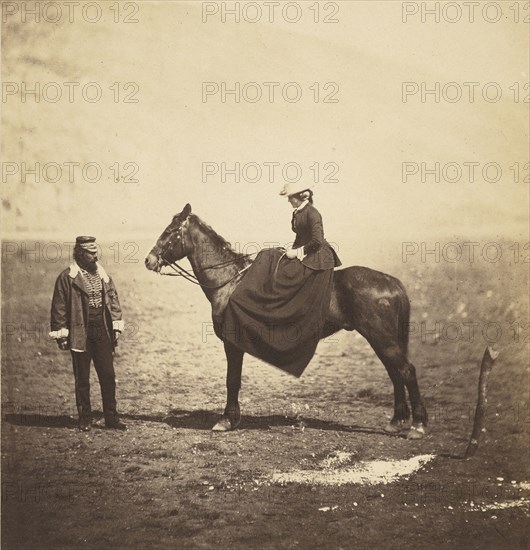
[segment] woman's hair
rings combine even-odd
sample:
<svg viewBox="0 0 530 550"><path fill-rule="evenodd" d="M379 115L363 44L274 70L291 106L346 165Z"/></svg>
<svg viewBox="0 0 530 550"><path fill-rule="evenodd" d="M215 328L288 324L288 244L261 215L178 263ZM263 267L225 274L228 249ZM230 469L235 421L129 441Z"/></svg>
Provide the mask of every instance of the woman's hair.
<svg viewBox="0 0 530 550"><path fill-rule="evenodd" d="M313 203L313 192L309 189L307 189L293 195L296 198L302 201L308 200L312 205Z"/></svg>

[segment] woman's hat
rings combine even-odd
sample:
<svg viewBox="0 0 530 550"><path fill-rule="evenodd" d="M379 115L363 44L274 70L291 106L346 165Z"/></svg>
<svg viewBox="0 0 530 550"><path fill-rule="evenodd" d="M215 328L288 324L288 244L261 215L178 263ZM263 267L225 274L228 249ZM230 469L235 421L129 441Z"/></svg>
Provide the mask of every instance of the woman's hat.
<svg viewBox="0 0 530 550"><path fill-rule="evenodd" d="M303 192L301 191L309 190L314 186L305 184L302 182L295 183L286 183L282 189L279 194L283 196L291 196Z"/></svg>

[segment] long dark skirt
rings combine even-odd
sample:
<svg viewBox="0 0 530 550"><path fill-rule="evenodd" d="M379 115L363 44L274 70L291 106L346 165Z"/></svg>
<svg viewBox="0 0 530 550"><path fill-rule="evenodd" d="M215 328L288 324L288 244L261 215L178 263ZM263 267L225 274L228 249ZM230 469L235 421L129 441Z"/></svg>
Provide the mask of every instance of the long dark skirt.
<svg viewBox="0 0 530 550"><path fill-rule="evenodd" d="M297 377L301 375L313 356L320 337L329 308L333 274L333 269L318 271L310 269L297 259L290 260L282 256L283 250L274 248L260 252L250 269L234 291L225 310L220 335L223 340L230 342L240 349L273 365Z"/></svg>

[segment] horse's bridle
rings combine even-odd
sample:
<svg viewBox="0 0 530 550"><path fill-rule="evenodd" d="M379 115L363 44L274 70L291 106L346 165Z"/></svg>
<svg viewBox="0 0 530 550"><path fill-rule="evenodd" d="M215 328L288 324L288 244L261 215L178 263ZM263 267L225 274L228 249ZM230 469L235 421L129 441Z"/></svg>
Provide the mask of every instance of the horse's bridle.
<svg viewBox="0 0 530 550"><path fill-rule="evenodd" d="M176 231L172 232L171 236L168 241L161 250L160 257L164 263L161 267L164 265L171 265L176 262L170 262L165 258L166 252L172 247L172 242L173 234L176 233L176 237L175 237L177 241L182 241L183 237L183 232L182 221Z"/></svg>
<svg viewBox="0 0 530 550"><path fill-rule="evenodd" d="M167 265L172 268L175 273L163 273L159 271L159 275L170 276L180 276L196 285L213 290L222 288L242 274L251 267L251 263L242 269L237 271L235 275L226 281L218 285L206 285L200 282L196 276L181 266L175 261L172 262L165 257L166 253L172 244L172 239L170 238L160 253L160 257L164 263L161 266ZM241 259L248 258L258 253L247 254L239 257L237 260L230 260L202 268L201 271L204 271L208 269L217 269L232 264ZM176 240L182 242L183 238L183 227L181 223L176 231Z"/></svg>

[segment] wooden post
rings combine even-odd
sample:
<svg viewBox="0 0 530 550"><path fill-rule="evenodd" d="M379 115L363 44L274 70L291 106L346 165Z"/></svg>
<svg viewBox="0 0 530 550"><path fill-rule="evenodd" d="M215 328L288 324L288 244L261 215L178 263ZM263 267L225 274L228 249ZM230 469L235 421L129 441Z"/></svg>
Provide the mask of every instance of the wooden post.
<svg viewBox="0 0 530 550"><path fill-rule="evenodd" d="M487 391L488 379L494 363L500 353L488 345L484 353L481 365L478 386L478 399L476 408L473 428L469 443L465 455L465 459L474 455L478 447L479 441L482 434L485 430L484 423L487 401Z"/></svg>

